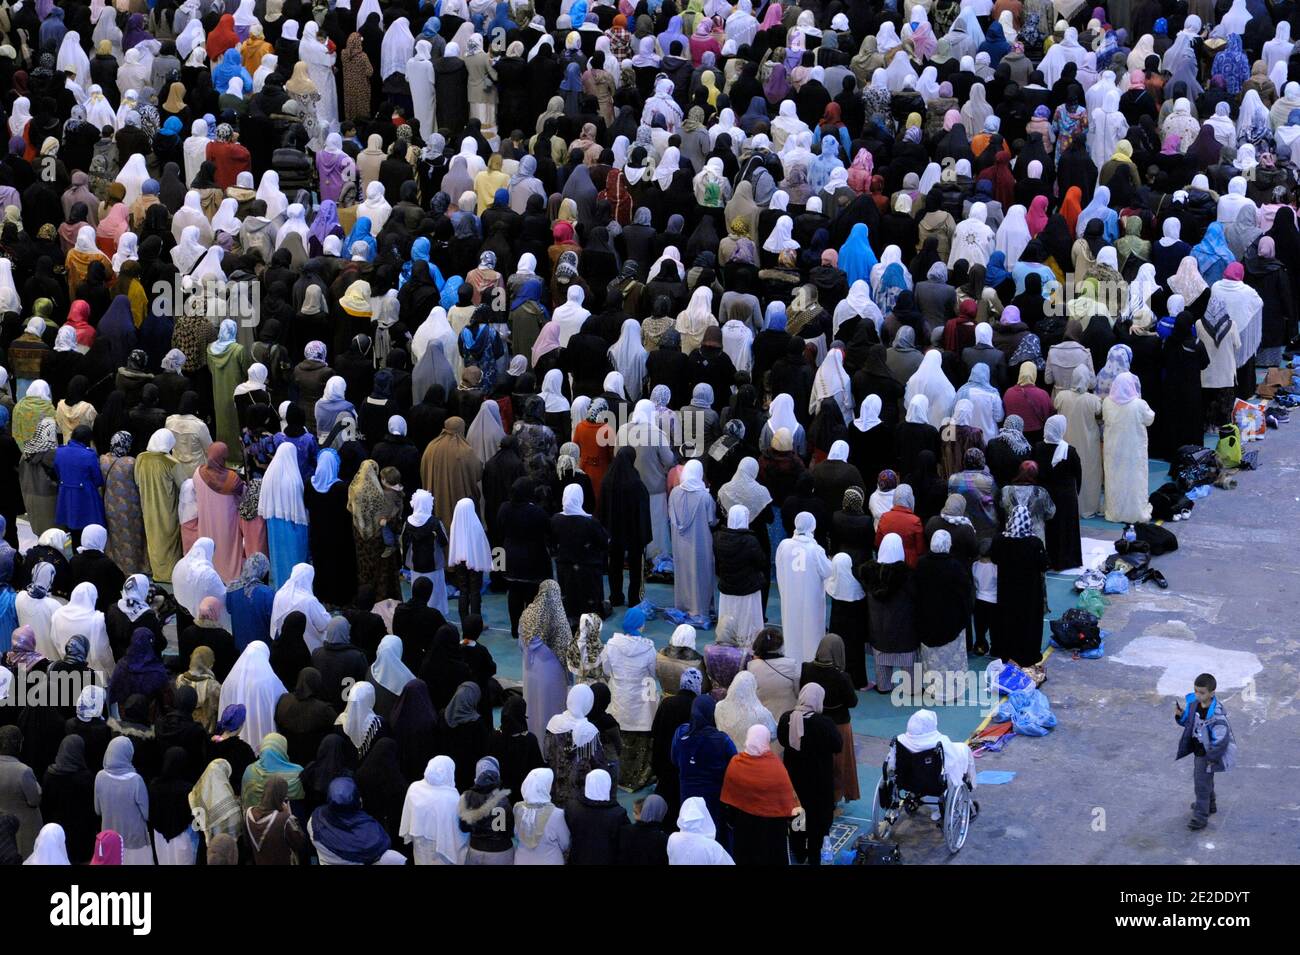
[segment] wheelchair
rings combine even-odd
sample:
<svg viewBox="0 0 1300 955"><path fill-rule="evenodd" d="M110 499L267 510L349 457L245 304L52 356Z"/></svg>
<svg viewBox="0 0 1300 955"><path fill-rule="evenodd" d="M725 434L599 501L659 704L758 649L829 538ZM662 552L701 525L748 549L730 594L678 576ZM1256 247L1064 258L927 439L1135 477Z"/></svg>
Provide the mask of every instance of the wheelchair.
<svg viewBox="0 0 1300 955"><path fill-rule="evenodd" d="M939 813L938 825L950 854L959 852L967 838L971 821L978 815L979 807L972 797L971 787L964 779L960 785L950 785L944 774L944 752L941 744L920 753L914 753L899 745L896 737L891 743L890 752L894 766L890 770L888 757L882 767L882 775L876 786L872 804L872 835L879 840L887 840L902 810L911 816L923 807L936 807Z"/></svg>

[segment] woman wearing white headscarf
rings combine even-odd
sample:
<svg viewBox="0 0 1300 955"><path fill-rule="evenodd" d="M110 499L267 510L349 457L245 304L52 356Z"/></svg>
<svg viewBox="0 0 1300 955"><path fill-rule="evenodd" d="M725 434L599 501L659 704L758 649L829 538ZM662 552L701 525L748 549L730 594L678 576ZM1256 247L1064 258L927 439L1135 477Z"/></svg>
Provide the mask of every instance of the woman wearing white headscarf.
<svg viewBox="0 0 1300 955"><path fill-rule="evenodd" d="M554 310L552 320L558 323L560 348L566 347L570 338L579 332L592 312L582 306L585 299L585 291L580 285L574 284L569 286L565 303Z"/></svg>
<svg viewBox="0 0 1300 955"><path fill-rule="evenodd" d="M228 706L241 705L245 708L245 720L238 732L239 736L253 748L254 752L259 752L263 738L268 734L276 732L274 713L276 702L288 692L271 667L269 645L260 640L254 640L248 644L222 683L218 710L224 714Z"/></svg>
<svg viewBox="0 0 1300 955"><path fill-rule="evenodd" d="M337 131L339 119L337 89L333 73L336 57L318 37L319 27L313 19L308 19L302 30L298 50L299 59L306 63L308 74L319 92L320 98L316 105L316 111L321 123L331 132ZM404 68L406 59L411 53L409 47L398 68ZM389 37L392 33L391 29L385 36L384 45L386 50Z"/></svg>
<svg viewBox="0 0 1300 955"><path fill-rule="evenodd" d="M461 830L458 823L459 793L455 786L455 765L450 756L440 755L428 761L423 778L408 787L399 827L399 835L413 847L414 865L459 865L464 863L469 834Z"/></svg>
<svg viewBox="0 0 1300 955"><path fill-rule="evenodd" d="M191 134L184 142L182 148L184 163L185 181L187 185L193 182L206 158L206 149L211 140L208 135L208 124L200 118L193 121L191 127ZM177 231L173 224L173 232ZM88 122L92 119L88 116Z"/></svg>
<svg viewBox="0 0 1300 955"><path fill-rule="evenodd" d="M937 428L941 427L944 419L950 415L956 396L956 391L942 370L942 356L939 350L935 349L926 353L919 368L909 379L905 388L904 403L910 407L913 398L919 395L925 397L928 402L928 423Z"/></svg>
<svg viewBox="0 0 1300 955"><path fill-rule="evenodd" d="M496 453L506 434L503 427L499 403L489 400L482 403L466 434L466 439L481 462L486 465Z"/></svg>
<svg viewBox="0 0 1300 955"><path fill-rule="evenodd" d="M625 394L628 400L635 402L641 398L642 384L645 376L648 353L641 341L641 331L640 322L630 318L623 322L619 339L608 352L608 356L613 366L623 377Z"/></svg>
<svg viewBox="0 0 1300 955"><path fill-rule="evenodd" d="M1030 241L1031 237L1027 221L1027 211L1024 205L1016 204L1011 206L995 234L994 249L1005 254L1005 267L1010 270L1019 262L1019 258Z"/></svg>
<svg viewBox="0 0 1300 955"><path fill-rule="evenodd" d="M47 823L40 830L36 837L31 854L23 861L22 865L71 866L67 851L67 840L65 831L61 825L56 823Z"/></svg>
<svg viewBox="0 0 1300 955"><path fill-rule="evenodd" d="M1081 68L1087 53L1078 41L1078 31L1072 26L1065 30L1063 38L1052 45L1039 64L1039 69L1043 74L1045 87L1051 89L1060 78L1066 63L1073 63Z"/></svg>
<svg viewBox="0 0 1300 955"><path fill-rule="evenodd" d="M304 487L296 445L286 440L277 449L263 478L258 500L258 515L265 520L272 568L272 586L282 587L297 567L308 560L308 516L304 502Z"/></svg>
<svg viewBox="0 0 1300 955"><path fill-rule="evenodd" d="M953 235L947 264L950 269L959 261L964 259L968 265L986 265L995 246L995 233L987 223L987 205L981 201L972 204L967 218L957 225Z"/></svg>
<svg viewBox="0 0 1300 955"><path fill-rule="evenodd" d="M90 84L90 61L82 47L78 32L69 30L64 36L56 56L56 68L59 74L73 73L73 81L84 90Z"/></svg>
<svg viewBox="0 0 1300 955"><path fill-rule="evenodd" d="M1118 523L1136 523L1150 520L1147 428L1155 421L1155 414L1140 396L1140 385L1133 373L1125 372L1116 377L1102 406L1103 427L1106 439L1104 445L1105 519Z"/></svg>
<svg viewBox="0 0 1300 955"><path fill-rule="evenodd" d="M555 778L554 772L547 768L537 768L530 771L521 785L522 800L514 805L515 833L519 840L514 859L514 865L564 865L570 842L570 835L563 808L555 805L552 796L552 789Z"/></svg>
<svg viewBox="0 0 1300 955"><path fill-rule="evenodd" d="M409 84L412 97L414 114L420 125L420 129L426 138L437 128L435 99L436 93L432 60L432 47L429 41L422 39L414 43L414 52L407 60L404 66L404 72Z"/></svg>
<svg viewBox="0 0 1300 955"><path fill-rule="evenodd" d="M683 802L678 817L678 830L669 836L667 847L669 865L720 865L727 866L735 864L731 856L716 839L716 827L706 802L701 796L691 796Z"/></svg>
<svg viewBox="0 0 1300 955"><path fill-rule="evenodd" d="M273 640L278 638L282 626L286 617L293 612L300 612L306 617L306 626L303 638L309 650L314 651L322 645L324 633L330 618L328 613L314 592L315 569L308 563L300 563L294 566L287 580L276 592L272 606L269 630Z"/></svg>
<svg viewBox="0 0 1300 955"><path fill-rule="evenodd" d="M940 744L944 749L944 774L950 785L966 785L973 789L976 782L975 761L967 744L954 742L948 737L938 732L938 717L932 710L922 709L912 714L907 723L907 731L897 737L898 743L911 753L922 754L930 751ZM889 769L894 767L895 759L892 750L888 759Z"/></svg>
<svg viewBox="0 0 1300 955"><path fill-rule="evenodd" d="M842 415L842 425L854 418L853 398L851 383L843 364L843 355L839 348L832 348L816 371L811 391L808 412L814 416L825 399L830 398L834 400Z"/></svg>
<svg viewBox="0 0 1300 955"><path fill-rule="evenodd" d="M189 262L186 275L203 255L214 239L210 221L202 210L201 197L197 189L187 190L182 207L172 217L172 234L174 239L186 248L186 253L179 258ZM193 241L186 241L185 232L191 228L195 230ZM178 256L173 255L173 260L179 268Z"/></svg>
<svg viewBox="0 0 1300 955"><path fill-rule="evenodd" d="M716 581L713 551L712 528L717 522L716 508L713 499L704 483L702 462L692 458L683 468L681 482L669 493L668 506L674 561L674 605L688 616L691 623L712 618Z"/></svg>
<svg viewBox="0 0 1300 955"><path fill-rule="evenodd" d="M212 562L215 546L211 538L199 537L184 557L175 565L172 575L173 592L177 603L189 613L191 617L197 618L200 604L205 597L212 596L220 602L222 609L222 626L230 627L225 600L226 586Z"/></svg>
<svg viewBox="0 0 1300 955"><path fill-rule="evenodd" d="M370 183L366 188L365 200L359 204L356 212L357 218L365 217L370 219L372 236L377 236L383 228L391 214L392 206L386 199L385 188L382 182L377 180Z"/></svg>
<svg viewBox="0 0 1300 955"><path fill-rule="evenodd" d="M739 750L744 750L747 734L755 726L762 726L774 739L777 729L776 717L760 702L757 691L757 681L753 674L746 670L737 674L728 688L725 698L718 702L714 712L715 726L730 738Z"/></svg>
<svg viewBox="0 0 1300 955"><path fill-rule="evenodd" d="M482 575L492 569L491 549L473 501L467 498L463 498L455 504L449 535L447 563L459 592L459 612L462 619L470 612L480 613Z"/></svg>
<svg viewBox="0 0 1300 955"><path fill-rule="evenodd" d="M103 613L95 609L98 593L94 583L82 582L73 589L68 603L55 611L50 620L49 633L49 645L59 653L53 660L62 660L69 640L74 636L80 635L88 639L90 646L87 662L90 667L107 677L114 667L114 658L109 642Z"/></svg>
<svg viewBox="0 0 1300 955"><path fill-rule="evenodd" d="M816 520L812 514L802 511L794 520L794 536L780 542L775 555L777 580L781 600L782 626L785 637L785 654L800 665L812 661L817 647L825 633L825 588L833 570L831 562L821 545L814 538Z"/></svg>

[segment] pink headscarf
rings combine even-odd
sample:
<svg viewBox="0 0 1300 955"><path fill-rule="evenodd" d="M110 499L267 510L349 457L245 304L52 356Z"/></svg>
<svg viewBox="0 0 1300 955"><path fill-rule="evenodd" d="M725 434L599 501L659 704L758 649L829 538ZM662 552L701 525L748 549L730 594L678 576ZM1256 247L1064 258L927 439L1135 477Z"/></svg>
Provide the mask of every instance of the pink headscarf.
<svg viewBox="0 0 1300 955"><path fill-rule="evenodd" d="M1047 223L1049 218L1047 212L1048 200L1046 195L1037 195L1031 201L1030 206L1026 214L1026 221L1031 237L1035 237L1040 233Z"/></svg>
<svg viewBox="0 0 1300 955"><path fill-rule="evenodd" d="M1234 281L1241 281L1244 277L1244 266L1239 262L1233 262L1226 267L1223 278Z"/></svg>
<svg viewBox="0 0 1300 955"><path fill-rule="evenodd" d="M1116 376L1111 386L1109 398L1117 404L1126 405L1141 395L1140 383L1137 377L1130 372L1123 372Z"/></svg>
<svg viewBox="0 0 1300 955"><path fill-rule="evenodd" d="M765 30L775 26L779 26L782 22L782 11L779 3L773 2L769 6L759 27L760 30Z"/></svg>

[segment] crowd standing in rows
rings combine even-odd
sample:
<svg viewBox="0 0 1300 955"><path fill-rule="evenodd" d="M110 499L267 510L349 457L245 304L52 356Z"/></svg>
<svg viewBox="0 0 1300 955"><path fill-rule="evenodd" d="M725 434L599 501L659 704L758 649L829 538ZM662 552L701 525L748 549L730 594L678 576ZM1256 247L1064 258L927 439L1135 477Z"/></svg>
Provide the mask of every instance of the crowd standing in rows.
<svg viewBox="0 0 1300 955"><path fill-rule="evenodd" d="M860 798L850 716L862 692L888 693L915 672L965 672L969 653L1015 662L1040 681L1045 572L1080 565L1080 518L1148 521L1148 460L1203 442L1296 336L1300 243L1295 209L1300 92L1293 5L1252 0L976 0L900 3L550 0L63 2L27 0L0 8L0 86L9 147L0 163L0 524L0 691L0 855L5 863L753 863L815 862L839 805ZM503 689L484 636L483 594L502 594L523 658L523 687ZM644 637L646 581L672 580L669 646ZM923 709L898 742L919 752L945 739ZM56 676L86 684L73 699L29 695ZM38 541L18 553L20 515ZM631 818L617 790L643 791Z"/></svg>

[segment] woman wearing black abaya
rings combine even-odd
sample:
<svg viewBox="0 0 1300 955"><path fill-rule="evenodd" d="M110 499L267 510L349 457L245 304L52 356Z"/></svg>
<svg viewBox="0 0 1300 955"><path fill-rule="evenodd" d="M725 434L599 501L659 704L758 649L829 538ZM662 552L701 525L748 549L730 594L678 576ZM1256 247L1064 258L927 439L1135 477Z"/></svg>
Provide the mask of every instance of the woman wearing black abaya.
<svg viewBox="0 0 1300 955"><path fill-rule="evenodd" d="M406 792L409 784L400 769L398 743L389 736L376 741L358 767L356 774L356 781L365 811L382 825L388 833L393 846L403 846L399 831Z"/></svg>
<svg viewBox="0 0 1300 955"><path fill-rule="evenodd" d="M94 773L87 764L85 741L80 735L70 735L63 738L55 760L45 772L41 789L41 816L45 824L55 823L62 826L66 837L69 860L74 865L87 863L91 858L100 822L94 806Z"/></svg>
<svg viewBox="0 0 1300 955"><path fill-rule="evenodd" d="M275 707L274 716L276 728L286 738L288 759L303 766L315 755L323 738L332 731L337 716L332 706L322 698L323 686L321 673L312 665L300 670L293 690L281 696Z"/></svg>
<svg viewBox="0 0 1300 955"><path fill-rule="evenodd" d="M1082 559L1079 519L1078 495L1082 485L1082 467L1077 451L1065 442L1066 423L1065 415L1055 414L1045 422L1043 439L1034 446L1031 459L1038 467L1038 483L1046 489L1055 507L1054 516L1046 522L1046 542L1049 564L1053 570L1060 571L1080 566Z"/></svg>
<svg viewBox="0 0 1300 955"><path fill-rule="evenodd" d="M1006 529L992 540L990 556L998 571L997 608L992 627L992 654L1008 662L1012 662L1025 669L1041 683L1042 667L1043 616L1047 609L1045 595L1045 576L1049 563L1045 546L1033 531L1033 523L1027 508L1017 505L1008 515Z"/></svg>
<svg viewBox="0 0 1300 955"><path fill-rule="evenodd" d="M1171 461L1180 447L1190 444L1200 446L1204 436L1204 417L1202 400L1201 373L1210 363L1205 345L1193 334L1198 315L1189 310L1183 310L1181 296L1170 296L1169 302L1163 311L1174 318L1174 329L1164 341L1162 351L1163 379L1160 392L1156 424L1152 432L1151 456Z"/></svg>
<svg viewBox="0 0 1300 955"><path fill-rule="evenodd" d="M432 703L427 685L418 678L408 682L400 694L391 714L393 735L398 747L398 760L403 775L410 783L422 779L427 762L438 753L438 714Z"/></svg>
<svg viewBox="0 0 1300 955"><path fill-rule="evenodd" d="M441 713L461 684L472 679L472 675L468 664L464 661L457 631L450 625L444 625L435 632L433 642L418 671L418 676L427 685L433 706Z"/></svg>
<svg viewBox="0 0 1300 955"><path fill-rule="evenodd" d="M469 788L474 782L476 762L488 753L490 741L490 730L479 711L481 691L476 683L467 680L459 685L441 715L439 739L439 752L453 758L456 768L456 786L462 791Z"/></svg>
<svg viewBox="0 0 1300 955"><path fill-rule="evenodd" d="M149 817L148 821L158 854L160 864L167 864L170 860L182 865L188 859L191 865L198 840L192 835L193 812L189 803L189 795L197 779L184 749L174 745L164 753L161 771L148 785Z"/></svg>
<svg viewBox="0 0 1300 955"><path fill-rule="evenodd" d="M309 814L318 807L325 804L330 783L340 776L352 777L356 768L354 749L346 737L340 734L330 734L322 740L313 761L305 766L300 776L304 791L304 812Z"/></svg>
<svg viewBox="0 0 1300 955"><path fill-rule="evenodd" d="M354 550L349 546L352 535L352 519L347 506L348 484L340 478L341 461L337 453L327 449L319 454L315 473L304 485L304 502L309 519L308 530L308 549L315 557L316 574L313 589L318 599L330 605L337 605L343 602L345 596L355 592L357 585L357 569ZM301 415L301 409L292 404L289 409Z"/></svg>
<svg viewBox="0 0 1300 955"><path fill-rule="evenodd" d="M299 671L311 665L311 655L305 641L306 615L299 611L294 611L285 616L278 636L273 640L270 657L271 668L285 686L296 685Z"/></svg>
<svg viewBox="0 0 1300 955"><path fill-rule="evenodd" d="M521 787L524 780L532 770L546 766L538 740L528 729L527 718L527 705L522 695L510 694L502 706L499 729L493 734L488 753L497 759L500 769L502 787L511 790L511 805L522 800Z"/></svg>

